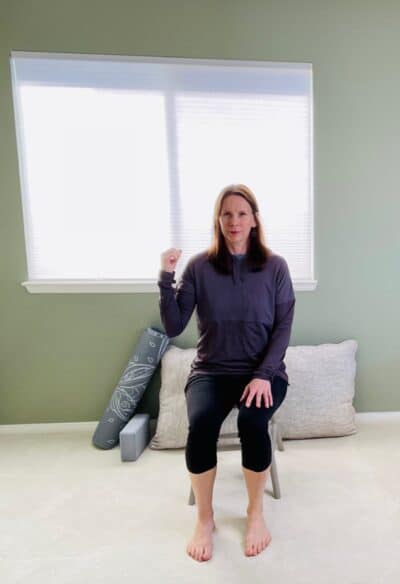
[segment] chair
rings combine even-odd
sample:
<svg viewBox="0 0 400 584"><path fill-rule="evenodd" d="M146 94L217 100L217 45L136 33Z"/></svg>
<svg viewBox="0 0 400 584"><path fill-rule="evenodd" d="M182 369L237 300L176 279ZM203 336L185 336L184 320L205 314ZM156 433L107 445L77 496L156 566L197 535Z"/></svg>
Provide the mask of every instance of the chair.
<svg viewBox="0 0 400 584"><path fill-rule="evenodd" d="M281 493L277 470L275 455L275 448L277 447L279 451L284 451L283 441L281 436L278 422L273 415L270 421L268 430L271 441L272 456L270 473L273 489L273 496L277 499L281 498ZM240 444L233 444L229 445L218 445L218 450L237 450L241 448ZM228 433L220 434L220 438L233 438L238 437L238 432ZM190 487L190 491L188 503L190 505L195 504L195 496L192 487Z"/></svg>

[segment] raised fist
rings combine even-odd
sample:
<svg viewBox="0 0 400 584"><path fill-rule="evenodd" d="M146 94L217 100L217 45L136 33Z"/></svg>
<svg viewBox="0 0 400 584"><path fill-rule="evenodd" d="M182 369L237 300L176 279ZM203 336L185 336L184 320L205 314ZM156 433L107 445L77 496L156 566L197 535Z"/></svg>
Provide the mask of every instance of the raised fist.
<svg viewBox="0 0 400 584"><path fill-rule="evenodd" d="M182 249L171 248L161 253L161 269L168 272L174 272L178 261L182 253Z"/></svg>

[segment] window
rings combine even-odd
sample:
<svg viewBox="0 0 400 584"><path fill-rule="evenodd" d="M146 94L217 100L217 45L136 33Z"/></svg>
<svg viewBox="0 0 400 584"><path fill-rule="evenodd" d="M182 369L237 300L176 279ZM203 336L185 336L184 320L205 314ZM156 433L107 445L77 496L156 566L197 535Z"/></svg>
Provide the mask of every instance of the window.
<svg viewBox="0 0 400 584"><path fill-rule="evenodd" d="M28 276L27 288L33 292L156 291L161 252L170 247L178 247L183 250L176 276L180 275L189 257L207 247L210 242L214 200L222 188L231 183L245 183L256 193L269 246L287 260L296 289L314 289L313 243L312 70L310 64L302 64L137 57L112 57L12 52L11 63L18 145Z"/></svg>

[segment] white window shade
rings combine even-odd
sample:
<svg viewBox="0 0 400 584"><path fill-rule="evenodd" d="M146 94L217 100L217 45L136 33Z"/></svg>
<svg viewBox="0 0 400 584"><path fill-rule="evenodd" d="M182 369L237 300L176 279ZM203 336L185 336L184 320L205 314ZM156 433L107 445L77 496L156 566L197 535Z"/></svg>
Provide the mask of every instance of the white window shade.
<svg viewBox="0 0 400 584"><path fill-rule="evenodd" d="M28 270L28 281L45 286L61 280L67 290L70 283L79 283L82 292L89 283L88 290L100 282L120 285L142 284L142 290L155 290L161 252L170 247L180 247L183 251L177 271L178 279L189 257L207 248L211 240L213 206L219 191L229 183L245 183L256 193L269 246L287 260L294 282L305 288L313 285L312 87L311 65L173 59L85 57L18 53L12 53L12 66Z"/></svg>

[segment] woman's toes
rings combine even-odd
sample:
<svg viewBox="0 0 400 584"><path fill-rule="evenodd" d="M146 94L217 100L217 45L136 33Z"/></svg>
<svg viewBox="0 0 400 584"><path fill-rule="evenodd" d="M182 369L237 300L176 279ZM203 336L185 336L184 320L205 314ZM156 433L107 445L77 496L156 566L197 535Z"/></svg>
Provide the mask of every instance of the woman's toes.
<svg viewBox="0 0 400 584"><path fill-rule="evenodd" d="M190 556L197 561L202 562L211 559L212 553L212 534L215 528L215 524L211 521L206 523L198 522L192 537L187 546L187 551Z"/></svg>

